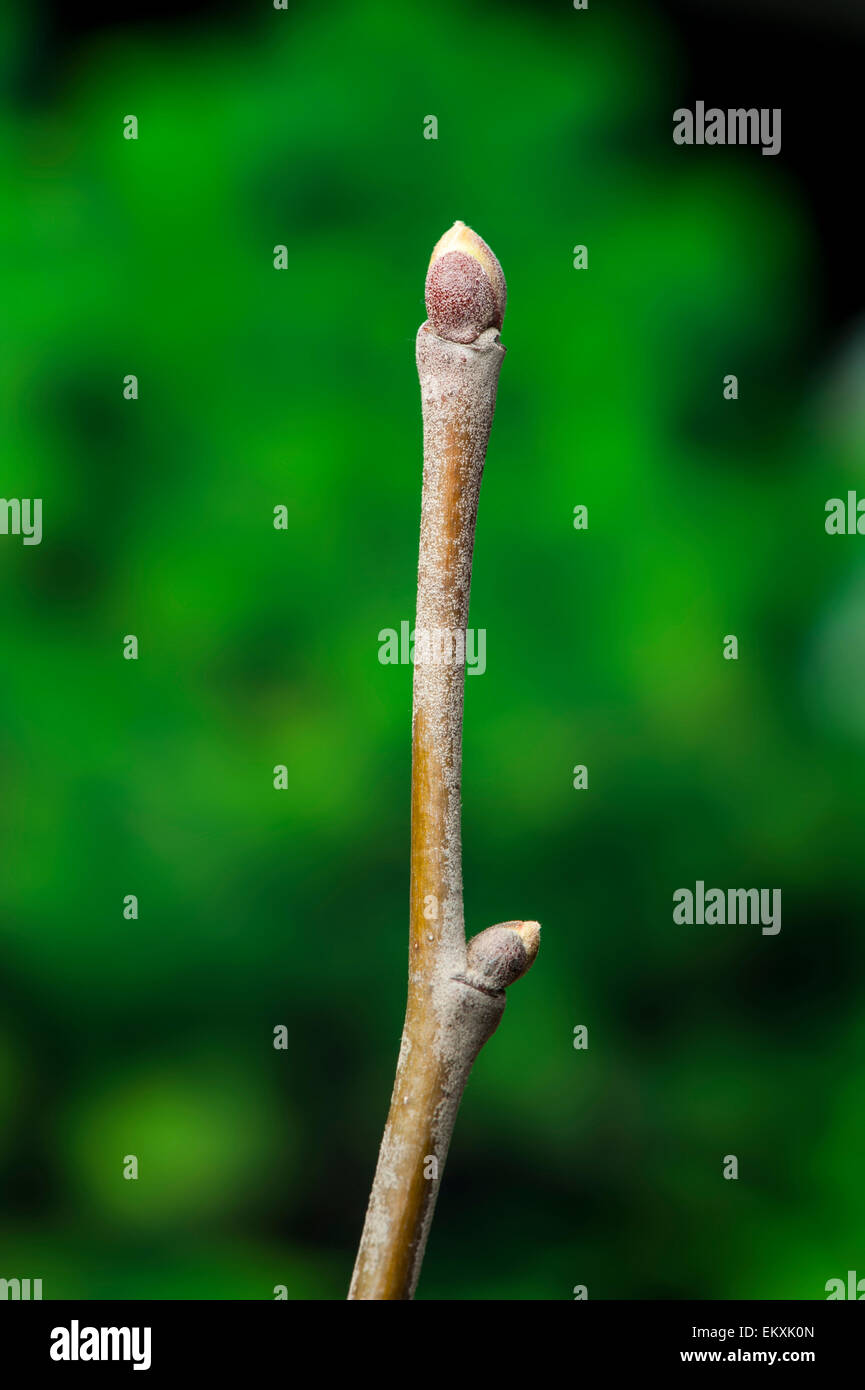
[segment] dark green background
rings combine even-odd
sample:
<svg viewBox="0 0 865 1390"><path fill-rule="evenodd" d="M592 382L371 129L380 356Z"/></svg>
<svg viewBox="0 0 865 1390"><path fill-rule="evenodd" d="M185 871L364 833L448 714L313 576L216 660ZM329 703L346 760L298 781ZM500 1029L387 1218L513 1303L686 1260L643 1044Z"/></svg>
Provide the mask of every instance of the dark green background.
<svg viewBox="0 0 865 1390"><path fill-rule="evenodd" d="M378 631L413 617L422 452L414 345L431 245L459 217L494 247L508 276L507 349L480 508L470 622L487 630L487 673L467 680L464 769L465 890L470 931L516 916L541 919L544 946L472 1077L460 1117L418 1296L567 1299L583 1283L592 1298L822 1298L826 1280L865 1268L863 1235L865 539L825 535L824 503L863 483L862 346L823 314L827 249L817 209L786 153L673 147L671 113L689 94L689 58L674 22L653 6L402 5L392 2L204 10L157 25L95 27L40 69L45 18L8 5L3 16L3 496L44 498L43 545L0 536L0 854L0 1277L42 1277L45 1297L196 1298L344 1297L389 1094L404 1005L407 934L411 670L378 663ZM672 891L695 883L783 889L783 931L673 925ZM589 791L572 790L573 764L589 765ZM125 633L140 638L138 663L121 659ZM722 660L724 634L739 636L739 662ZM740 400L722 400L725 373L739 375ZM140 920L122 919L126 893L140 896ZM122 1181L126 1153L140 1159L139 1182ZM121 138L125 114L139 116L138 142ZM574 244L589 246L589 270L572 269ZM288 765L290 790L272 789L274 765ZM139 375L140 400L121 397L128 372ZM572 529L575 504L589 506L589 530ZM739 1156L739 1181L721 1178L728 1153ZM589 1051L573 1050L575 1025L589 1027ZM289 1050L272 1049L275 1025L288 1026ZM288 531L272 528L275 505L288 506ZM423 139L425 115L438 116L439 140ZM272 268L277 244L288 246L289 270ZM747 103L773 105L770 82Z"/></svg>

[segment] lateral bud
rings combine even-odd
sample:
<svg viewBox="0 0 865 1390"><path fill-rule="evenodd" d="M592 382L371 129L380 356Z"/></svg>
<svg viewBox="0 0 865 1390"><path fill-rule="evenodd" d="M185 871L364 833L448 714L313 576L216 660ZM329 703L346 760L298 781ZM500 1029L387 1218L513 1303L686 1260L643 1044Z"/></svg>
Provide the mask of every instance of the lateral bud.
<svg viewBox="0 0 865 1390"><path fill-rule="evenodd" d="M483 931L468 941L466 979L472 985L490 992L501 992L527 972L537 955L540 941L540 924L534 921L514 921L495 925Z"/></svg>

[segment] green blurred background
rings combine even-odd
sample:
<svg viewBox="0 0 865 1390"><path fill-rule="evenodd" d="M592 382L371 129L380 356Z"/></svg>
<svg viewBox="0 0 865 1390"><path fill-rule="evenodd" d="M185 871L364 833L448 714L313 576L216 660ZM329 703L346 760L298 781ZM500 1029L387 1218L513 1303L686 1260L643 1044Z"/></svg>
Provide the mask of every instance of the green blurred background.
<svg viewBox="0 0 865 1390"><path fill-rule="evenodd" d="M544 948L471 1077L446 1174L418 1297L566 1299L583 1283L591 1298L823 1298L825 1281L865 1267L863 744L865 740L865 540L825 535L824 502L862 484L865 360L822 197L840 151L796 141L795 111L780 156L672 146L672 109L687 103L776 105L771 64L763 85L702 87L687 19L662 6L339 3L185 8L63 25L58 7L5 6L2 37L3 495L44 499L42 546L0 536L0 853L0 1277L42 1277L45 1298L203 1298L344 1298L388 1101L404 1006L407 937L411 668L378 663L378 632L413 617L420 488L420 411L413 350L430 247L457 217L489 239L509 279L505 361L481 502L470 622L487 630L487 673L467 680L464 769L464 872L469 929L520 916L542 920ZM782 888L783 930L674 926L672 891L695 883ZM739 636L739 662L721 659L724 634ZM123 1155L138 1155L140 1180L123 1181ZM589 790L572 789L574 764L589 765ZM739 375L739 401L721 397L727 372ZM138 662L121 659L127 633L141 642ZM839 31L819 40L850 52L853 36ZM589 270L573 270L575 244L589 246ZM289 790L273 790L274 765L288 765ZM739 1181L721 1178L728 1153L739 1156ZM128 113L139 117L138 142L121 138ZM127 373L139 376L140 399L122 398ZM123 919L123 896L135 893L140 919ZM589 1050L573 1049L575 1025L589 1027ZM572 528L578 503L589 507L588 531Z"/></svg>

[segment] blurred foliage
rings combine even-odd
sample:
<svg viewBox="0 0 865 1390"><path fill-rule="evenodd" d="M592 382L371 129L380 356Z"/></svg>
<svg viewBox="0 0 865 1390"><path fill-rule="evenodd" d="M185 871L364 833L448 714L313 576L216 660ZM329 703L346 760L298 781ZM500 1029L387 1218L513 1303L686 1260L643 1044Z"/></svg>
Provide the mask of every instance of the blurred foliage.
<svg viewBox="0 0 865 1390"><path fill-rule="evenodd" d="M805 364L818 291L809 211L779 161L745 150L676 150L668 128L682 74L674 36L649 9L457 5L340 2L93 33L37 91L14 76L39 69L39 27L21 4L6 7L2 147L4 495L44 498L42 546L0 539L0 841L5 865L0 936L0 1275L43 1277L46 1297L205 1297L344 1297L385 1112L402 1019L406 961L410 669L379 664L377 632L413 615L420 480L420 416L413 350L430 247L456 217L489 239L508 275L507 348L479 520L471 623L488 631L487 674L467 681L464 780L465 897L471 930L521 915L544 922L544 949L468 1087L427 1258L420 1297L567 1299L578 1282L594 1297L812 1297L863 1258L863 898L865 567L858 542L824 534L823 505L862 477L862 345L844 345L819 381ZM674 926L671 892L700 878L710 884L783 888L783 931ZM721 1180L724 1154L740 1156L740 1181ZM140 1181L122 1182L124 1154L139 1155ZM740 661L721 660L725 633L739 635ZM572 790L573 764L589 764L589 791ZM138 663L120 659L125 633L140 638ZM722 400L725 373L738 373L740 400ZM589 246L589 271L572 269L574 244ZM127 893L140 895L140 920L121 917ZM122 399L126 373L139 375L140 400ZM589 1026L589 1051L571 1047L575 1024ZM589 530L572 529L575 504L589 506ZM121 138L126 113L140 121L138 142ZM277 763L288 765L290 790L273 791ZM275 245L288 246L289 270L273 270ZM273 1050L275 1025L288 1026L289 1050ZM439 117L438 141L422 138L427 113Z"/></svg>

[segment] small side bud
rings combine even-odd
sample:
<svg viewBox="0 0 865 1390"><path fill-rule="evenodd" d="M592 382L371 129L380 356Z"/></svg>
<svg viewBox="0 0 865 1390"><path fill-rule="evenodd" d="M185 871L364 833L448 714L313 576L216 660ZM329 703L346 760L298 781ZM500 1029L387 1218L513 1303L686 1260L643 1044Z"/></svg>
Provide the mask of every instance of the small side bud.
<svg viewBox="0 0 865 1390"><path fill-rule="evenodd" d="M475 987L494 992L502 991L525 974L537 955L540 941L540 925L536 922L515 921L495 925L478 934L468 942L466 980Z"/></svg>
<svg viewBox="0 0 865 1390"><path fill-rule="evenodd" d="M501 329L506 305L506 282L499 262L487 244L471 229L458 220L439 241L433 251L426 280L425 299L429 322L440 337L459 343L471 343L488 328Z"/></svg>

